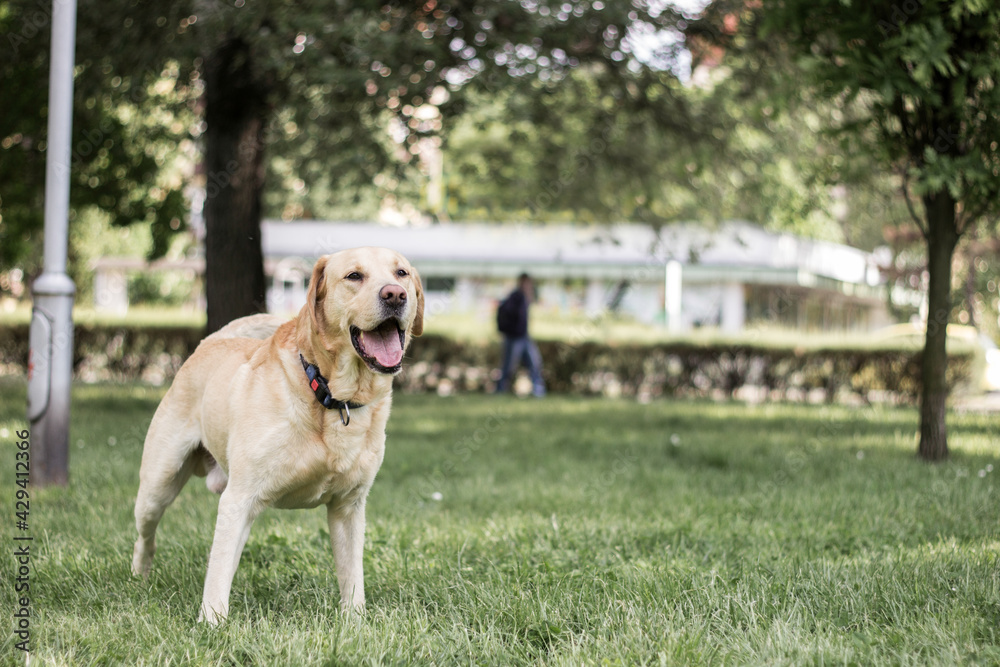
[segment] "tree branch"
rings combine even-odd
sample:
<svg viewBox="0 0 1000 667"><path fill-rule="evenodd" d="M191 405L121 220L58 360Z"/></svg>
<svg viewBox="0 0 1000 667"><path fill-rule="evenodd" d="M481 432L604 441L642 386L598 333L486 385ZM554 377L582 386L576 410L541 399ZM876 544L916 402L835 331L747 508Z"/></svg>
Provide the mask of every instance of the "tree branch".
<svg viewBox="0 0 1000 667"><path fill-rule="evenodd" d="M964 207L962 213L956 219L956 231L961 236L976 224L976 223L990 208L992 202L984 201L970 211Z"/></svg>
<svg viewBox="0 0 1000 667"><path fill-rule="evenodd" d="M909 192L909 176L908 165L904 165L902 172L902 177L903 181L901 186L901 190L909 213L924 237L927 238L929 234L929 230L925 223L925 220L917 213Z"/></svg>

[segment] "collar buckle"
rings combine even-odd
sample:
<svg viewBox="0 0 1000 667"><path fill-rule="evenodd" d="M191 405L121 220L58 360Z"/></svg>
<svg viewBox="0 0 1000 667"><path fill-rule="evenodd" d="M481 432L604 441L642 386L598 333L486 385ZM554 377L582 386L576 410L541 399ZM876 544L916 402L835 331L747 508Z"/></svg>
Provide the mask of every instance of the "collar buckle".
<svg viewBox="0 0 1000 667"><path fill-rule="evenodd" d="M300 352L300 360L307 377L309 386L319 402L326 409L337 409L342 423L345 427L349 425L351 419L350 408L360 409L363 405L335 399L331 393L326 379L321 374L317 365L308 363Z"/></svg>

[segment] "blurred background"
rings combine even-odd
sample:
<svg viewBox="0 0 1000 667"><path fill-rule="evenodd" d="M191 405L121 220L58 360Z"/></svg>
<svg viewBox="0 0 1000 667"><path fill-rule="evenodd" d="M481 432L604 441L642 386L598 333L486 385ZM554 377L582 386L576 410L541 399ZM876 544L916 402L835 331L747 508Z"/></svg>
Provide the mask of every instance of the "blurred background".
<svg viewBox="0 0 1000 667"><path fill-rule="evenodd" d="M962 65L961 48L996 56L995 37L983 47L973 26L993 26L995 12L971 3L922 3L911 11L889 3L815 3L582 1L270 2L134 2L81 0L78 11L69 271L77 286L76 319L80 326L186 327L200 334L251 312L295 313L303 302L315 258L348 246L383 245L401 250L420 269L428 292L428 331L459 341L495 342L494 309L523 270L534 276L540 297L532 312L533 335L576 348L585 342L676 343L732 346L920 347L929 314L927 204L940 189L952 193L961 237L950 257L948 331L958 349L975 356L974 390L1000 390L999 223L988 201L996 189L996 143L980 138L996 123L995 110L966 118L956 111L923 134L907 126L908 113L941 103L939 81L974 81L976 67ZM0 0L0 92L0 320L12 331L29 320L31 281L40 273L50 10L43 2ZM133 334L115 348L111 331L76 358L78 371L128 356ZM167 379L184 349L163 344L156 379ZM3 368L19 373L21 346L8 334ZM958 108L975 108L973 85L951 102ZM890 74L896 58L910 74L902 83Z"/></svg>

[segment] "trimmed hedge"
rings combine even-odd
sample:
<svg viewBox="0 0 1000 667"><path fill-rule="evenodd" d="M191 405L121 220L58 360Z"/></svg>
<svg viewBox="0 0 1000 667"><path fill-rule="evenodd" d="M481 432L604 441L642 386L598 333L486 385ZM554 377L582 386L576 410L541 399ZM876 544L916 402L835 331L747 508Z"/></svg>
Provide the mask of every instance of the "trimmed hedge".
<svg viewBox="0 0 1000 667"><path fill-rule="evenodd" d="M202 339L204 331L201 327L139 326L77 324L74 329L74 375L83 382L140 380L153 384L161 384L171 379L184 361L194 350ZM25 374L29 346L28 337L29 323L0 327L0 374Z"/></svg>
<svg viewBox="0 0 1000 667"><path fill-rule="evenodd" d="M608 345L589 342L576 345L551 341L539 341L547 385L551 392L582 395L623 396L647 400L659 397L693 397L860 402L883 401L912 403L919 395L920 351L911 349L868 349L828 347L813 349L740 344L680 342ZM169 381L203 338L199 327L78 325L75 331L74 370L79 381L143 381L157 385ZM493 391L500 359L500 344L463 342L436 335L415 338L396 384L401 391L451 393ZM0 327L0 375L24 374L28 350L28 324ZM948 377L953 388L968 383L975 362L972 350L950 354Z"/></svg>
<svg viewBox="0 0 1000 667"><path fill-rule="evenodd" d="M609 345L588 342L578 345L540 340L538 344L544 361L544 375L550 392L596 396L624 396L647 400L659 397L691 397L825 401L830 402L915 402L919 394L921 351L912 349L792 348L717 343L701 344L685 342ZM397 382L404 391L450 393L491 390L499 362L499 345L468 344L433 336L414 340L409 355L413 359L405 368ZM974 363L974 352L950 353L948 377L952 389L969 384Z"/></svg>

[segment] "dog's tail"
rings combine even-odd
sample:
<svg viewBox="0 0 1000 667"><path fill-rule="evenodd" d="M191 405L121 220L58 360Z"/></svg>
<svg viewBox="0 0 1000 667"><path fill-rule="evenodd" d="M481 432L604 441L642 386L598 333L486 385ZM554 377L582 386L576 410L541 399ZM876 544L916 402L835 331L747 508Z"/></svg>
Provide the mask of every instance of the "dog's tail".
<svg viewBox="0 0 1000 667"><path fill-rule="evenodd" d="M240 338L265 339L271 336L287 319L280 316L269 314L258 314L236 319L204 339L211 340L226 338Z"/></svg>

